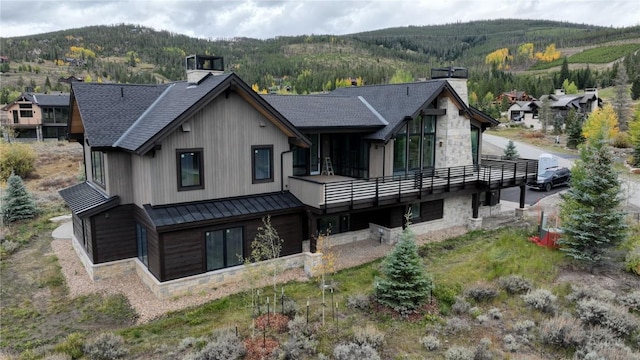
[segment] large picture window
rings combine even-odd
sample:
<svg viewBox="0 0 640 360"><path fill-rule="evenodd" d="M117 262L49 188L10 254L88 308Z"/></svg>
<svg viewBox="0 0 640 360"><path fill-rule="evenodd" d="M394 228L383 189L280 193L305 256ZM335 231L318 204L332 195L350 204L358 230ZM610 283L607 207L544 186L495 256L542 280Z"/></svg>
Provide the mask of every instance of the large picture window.
<svg viewBox="0 0 640 360"><path fill-rule="evenodd" d="M137 223L136 224L136 229L137 251L137 257L144 265L148 266L148 254L147 235L147 231L145 227Z"/></svg>
<svg viewBox="0 0 640 360"><path fill-rule="evenodd" d="M434 167L436 117L432 115L424 115L411 120L395 134L393 171L395 175L402 175L422 169L429 169Z"/></svg>
<svg viewBox="0 0 640 360"><path fill-rule="evenodd" d="M251 147L252 153L252 171L253 183L273 182L273 145L260 145Z"/></svg>
<svg viewBox="0 0 640 360"><path fill-rule="evenodd" d="M98 184L104 187L105 185L105 178L104 153L100 151L91 151L91 162L92 176L93 182Z"/></svg>
<svg viewBox="0 0 640 360"><path fill-rule="evenodd" d="M211 271L219 269L241 265L244 257L243 248L243 231L242 227L236 227L225 229L205 232L206 260L207 271Z"/></svg>
<svg viewBox="0 0 640 360"><path fill-rule="evenodd" d="M186 149L186 150L177 150L177 162L178 190L183 191L187 190L200 189L204 188L203 167L203 154L202 149Z"/></svg>

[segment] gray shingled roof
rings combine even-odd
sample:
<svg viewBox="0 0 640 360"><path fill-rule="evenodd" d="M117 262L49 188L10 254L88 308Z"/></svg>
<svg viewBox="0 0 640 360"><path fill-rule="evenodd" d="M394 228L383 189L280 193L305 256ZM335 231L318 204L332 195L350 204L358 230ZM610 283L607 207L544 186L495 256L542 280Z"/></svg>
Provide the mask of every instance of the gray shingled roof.
<svg viewBox="0 0 640 360"><path fill-rule="evenodd" d="M69 107L70 93L45 94L37 93L32 93L28 95L30 95L33 100L31 101L41 106L64 107Z"/></svg>
<svg viewBox="0 0 640 360"><path fill-rule="evenodd" d="M388 140L401 123L408 117L414 117L424 106L432 101L447 85L446 80L430 80L432 81L410 83L381 85L376 85L339 88L330 93L332 95L350 96L352 97L361 96L390 124L369 136L370 139Z"/></svg>
<svg viewBox="0 0 640 360"><path fill-rule="evenodd" d="M85 131L84 135L92 147L111 147L170 85L139 85L92 83L74 82L72 85L73 95L80 111Z"/></svg>
<svg viewBox="0 0 640 360"><path fill-rule="evenodd" d="M168 86L164 93L159 96L156 102L149 107L132 125L130 129L113 145L133 151L138 149L167 126L211 92L219 85L233 75L231 74L208 76L205 78L196 86L185 81L172 83Z"/></svg>
<svg viewBox="0 0 640 360"><path fill-rule="evenodd" d="M84 182L58 191L61 196L69 206L74 214L82 217L89 216L116 206L119 204L119 197L117 196L110 197L99 191L92 185L87 182Z"/></svg>
<svg viewBox="0 0 640 360"><path fill-rule="evenodd" d="M328 127L357 128L370 127L374 129L384 127L389 123L375 110L369 106L363 98L343 96L311 95L263 95L264 99L268 101L273 107L287 118L296 128L315 128Z"/></svg>
<svg viewBox="0 0 640 360"><path fill-rule="evenodd" d="M273 193L231 198L210 200L206 201L169 205L157 206L145 205L143 206L149 217L157 228L182 224L194 223L204 221L213 221L222 220L231 217L250 215L254 217L259 214L273 213L279 211L298 209L303 208L303 204L294 196L288 192Z"/></svg>

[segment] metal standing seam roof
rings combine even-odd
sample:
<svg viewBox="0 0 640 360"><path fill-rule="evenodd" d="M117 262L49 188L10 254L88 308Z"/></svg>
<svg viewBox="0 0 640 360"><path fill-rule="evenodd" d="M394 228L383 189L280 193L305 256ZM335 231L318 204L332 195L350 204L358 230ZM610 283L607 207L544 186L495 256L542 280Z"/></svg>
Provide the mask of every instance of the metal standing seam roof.
<svg viewBox="0 0 640 360"><path fill-rule="evenodd" d="M110 197L106 195L87 182L83 182L61 190L58 192L69 206L74 214L83 217L88 216L107 210L116 206L119 204L119 196L114 196Z"/></svg>
<svg viewBox="0 0 640 360"><path fill-rule="evenodd" d="M157 228L206 221L223 220L231 217L244 216L254 216L276 212L303 208L303 204L293 195L289 192L272 193L231 198L219 199L178 204L156 206L144 205L144 209L149 217Z"/></svg>

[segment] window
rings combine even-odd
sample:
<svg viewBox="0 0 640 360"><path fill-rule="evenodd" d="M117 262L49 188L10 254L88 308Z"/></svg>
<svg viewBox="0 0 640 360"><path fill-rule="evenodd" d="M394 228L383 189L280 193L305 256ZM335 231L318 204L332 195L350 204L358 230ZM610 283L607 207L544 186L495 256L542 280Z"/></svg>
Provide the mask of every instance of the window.
<svg viewBox="0 0 640 360"><path fill-rule="evenodd" d="M91 151L91 161L92 177L94 182L104 187L105 185L104 159L104 153L99 151Z"/></svg>
<svg viewBox="0 0 640 360"><path fill-rule="evenodd" d="M144 265L148 267L148 250L147 239L146 228L140 224L136 223L136 229L137 251L137 257Z"/></svg>
<svg viewBox="0 0 640 360"><path fill-rule="evenodd" d="M219 269L241 265L244 257L243 250L243 227L237 227L220 230L205 232L206 262L207 271L211 271Z"/></svg>
<svg viewBox="0 0 640 360"><path fill-rule="evenodd" d="M419 203L414 203L409 205L410 215L411 215L410 219L412 220L420 218L421 216L420 212L421 208L421 204Z"/></svg>
<svg viewBox="0 0 640 360"><path fill-rule="evenodd" d="M26 118L30 118L33 117L33 111L31 110L20 110L20 117Z"/></svg>
<svg viewBox="0 0 640 360"><path fill-rule="evenodd" d="M393 171L395 175L401 175L422 169L431 169L434 165L435 143L436 116L430 115L424 115L411 120L395 134ZM428 108L434 108L430 104Z"/></svg>
<svg viewBox="0 0 640 360"><path fill-rule="evenodd" d="M192 190L197 189L204 189L203 168L203 160L202 149L190 149L186 150L177 150L177 161L178 191Z"/></svg>
<svg viewBox="0 0 640 360"><path fill-rule="evenodd" d="M350 227L349 215L332 215L334 216L329 216L318 218L317 223L318 229L318 233L325 235L343 233L349 231Z"/></svg>
<svg viewBox="0 0 640 360"><path fill-rule="evenodd" d="M251 146L252 154L252 171L253 183L273 182L273 146L270 145Z"/></svg>

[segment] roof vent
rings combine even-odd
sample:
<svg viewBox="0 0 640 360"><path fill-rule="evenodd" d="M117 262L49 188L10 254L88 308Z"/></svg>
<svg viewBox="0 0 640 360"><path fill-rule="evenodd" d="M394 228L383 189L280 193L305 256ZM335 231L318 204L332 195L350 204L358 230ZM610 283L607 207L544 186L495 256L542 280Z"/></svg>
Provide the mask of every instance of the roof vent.
<svg viewBox="0 0 640 360"><path fill-rule="evenodd" d="M443 68L435 68L431 69L431 78L434 79L449 78L468 79L468 69L463 67L445 67Z"/></svg>
<svg viewBox="0 0 640 360"><path fill-rule="evenodd" d="M223 57L219 56L201 55L191 55L186 57L186 62L185 60L187 79L189 83L196 84L208 74L219 75L224 72L224 66Z"/></svg>

